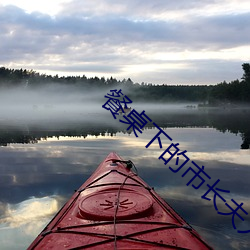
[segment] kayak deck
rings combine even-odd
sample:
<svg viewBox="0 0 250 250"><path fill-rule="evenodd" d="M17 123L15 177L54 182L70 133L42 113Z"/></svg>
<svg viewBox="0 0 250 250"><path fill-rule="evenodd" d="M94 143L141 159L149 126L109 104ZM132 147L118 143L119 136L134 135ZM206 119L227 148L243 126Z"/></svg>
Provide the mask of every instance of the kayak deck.
<svg viewBox="0 0 250 250"><path fill-rule="evenodd" d="M190 249L194 250L203 249L212 249L189 224L174 211L172 207L168 204L134 172L131 170L132 164L130 161L125 161L115 153L110 153L93 174L75 193L72 197L38 236L28 249L125 249Z"/></svg>

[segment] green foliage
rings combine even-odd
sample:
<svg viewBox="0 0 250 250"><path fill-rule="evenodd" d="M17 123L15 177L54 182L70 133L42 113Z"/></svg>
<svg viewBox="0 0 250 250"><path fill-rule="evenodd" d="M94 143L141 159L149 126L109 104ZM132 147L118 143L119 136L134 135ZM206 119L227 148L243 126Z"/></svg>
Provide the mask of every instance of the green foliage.
<svg viewBox="0 0 250 250"><path fill-rule="evenodd" d="M209 103L212 105L226 105L236 103L250 103L250 64L245 62L242 66L244 73L242 78L243 80L242 81L236 80L232 81L229 83L225 82L215 85L212 90L209 97Z"/></svg>
<svg viewBox="0 0 250 250"><path fill-rule="evenodd" d="M88 78L84 75L80 76L64 76L60 77L57 75L54 76L38 73L32 70L14 69L10 69L3 67L0 68L0 87L12 87L35 88L52 84L62 84L77 87L86 90L92 90L97 89L101 91L108 91L112 89L120 88L124 90L132 100L140 101L159 102L187 101L209 103L209 105L224 105L230 103L250 103L250 64L245 62L242 66L244 73L241 81L235 80L229 83L223 82L213 86L195 85L190 86L182 85L156 85L144 83L134 83L130 78L121 80L118 80L112 77L105 79L103 76L102 78L94 77Z"/></svg>
<svg viewBox="0 0 250 250"><path fill-rule="evenodd" d="M245 63L243 64L242 65L242 66L244 73L242 78L244 82L248 82L249 84L250 80L250 64L249 63Z"/></svg>

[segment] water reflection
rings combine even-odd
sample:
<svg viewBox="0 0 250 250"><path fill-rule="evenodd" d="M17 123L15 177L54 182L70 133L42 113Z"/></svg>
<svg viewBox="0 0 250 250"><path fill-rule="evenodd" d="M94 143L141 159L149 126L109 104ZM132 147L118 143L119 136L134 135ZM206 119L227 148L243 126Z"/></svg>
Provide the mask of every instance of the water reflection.
<svg viewBox="0 0 250 250"><path fill-rule="evenodd" d="M16 204L12 204L8 203L4 205L4 215L0 219L0 233L1 249L22 249L30 244L30 238L35 238L38 230L42 230L46 224L47 220L52 218L52 217L59 209L62 205L57 201L60 201L60 197L50 196L52 197L34 198L34 197Z"/></svg>
<svg viewBox="0 0 250 250"><path fill-rule="evenodd" d="M239 234L233 229L230 216L217 215L212 202L200 198L206 190L206 186L202 186L199 190L195 190L191 186L187 187L188 177L181 177L183 172L174 174L158 158L162 151L156 142L146 149L145 145L150 141L157 131L149 126L137 138L132 134L121 132L126 130L118 121L110 120L100 114L92 125L84 123L51 123L47 126L30 125L26 130L12 127L1 131L1 139L4 133L7 147L1 147L0 154L0 235L1 249L25 249L55 213L80 185L88 178L98 165L110 151L115 151L125 159L131 159L136 165L140 175L149 185L154 186L157 192L168 202L212 244L217 249L250 249L249 235ZM221 182L221 188L232 191L224 196L229 202L232 198L239 202L243 202L246 211L250 213L249 184L250 168L249 164L250 158L249 150L239 150L243 139L242 132L246 134L250 123L248 118L244 118L245 128L238 115L227 118L215 112L214 116L205 112L198 113L194 111L185 115L181 112L169 113L162 116L152 113L151 118L160 126L166 128L166 132L172 137L174 142L180 142L180 150L187 150L189 157L200 165L204 165L213 182L219 178ZM249 216L242 215L246 221L235 220L237 228L243 230L250 229L250 221ZM32 137L33 144L25 144L15 143L24 135ZM163 149L170 144L166 138L163 142ZM225 204L217 204L224 212ZM104 122L100 122L103 117Z"/></svg>
<svg viewBox="0 0 250 250"><path fill-rule="evenodd" d="M113 135L120 132L127 133L125 125L116 120L115 121L107 111L106 114L102 112L98 113L89 113L82 116L77 116L72 120L64 121L52 120L48 120L30 123L31 122L24 121L17 123L11 121L0 124L0 145L5 146L9 145L11 143L20 143L24 144L31 143L33 144L42 139L46 139L54 137L60 138L60 136L81 137L85 137L89 135L104 136L108 134ZM242 140L238 148L245 149L249 149L250 141L250 110L247 109L243 110L205 110L199 109L189 110L181 109L177 110L165 109L167 110L158 109L157 112L148 108L147 113L153 121L157 123L161 127L165 128L178 127L208 127L216 129L223 133L227 131L234 134L239 134ZM147 124L144 128L152 128L152 124ZM119 119L123 119L121 115Z"/></svg>
<svg viewBox="0 0 250 250"><path fill-rule="evenodd" d="M5 217L2 219L0 221L3 225L9 225L9 227L14 228L22 226L25 224L31 224L31 220L33 227L35 221L41 222L44 217L47 217L57 212L59 208L58 205L57 199L52 196L50 197L36 198L34 197L16 204L12 204L8 203L4 210L5 210ZM31 234L30 228L26 227L25 233L27 233Z"/></svg>

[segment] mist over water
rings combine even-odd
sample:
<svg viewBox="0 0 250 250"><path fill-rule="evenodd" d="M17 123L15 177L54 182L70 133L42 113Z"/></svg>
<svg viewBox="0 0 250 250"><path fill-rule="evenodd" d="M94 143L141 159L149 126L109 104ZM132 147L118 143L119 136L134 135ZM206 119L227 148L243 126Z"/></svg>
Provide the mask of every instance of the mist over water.
<svg viewBox="0 0 250 250"><path fill-rule="evenodd" d="M30 137L27 141L33 141L48 136L57 136L64 135L85 136L88 134L99 135L107 132L113 134L123 131L125 133L133 133L133 130L127 131L129 125L123 124L120 120L126 121L121 113L115 120L110 111L102 107L108 99L104 97L110 90L96 90L83 88L62 84L54 84L41 87L37 87L33 88L25 86L17 88L0 89L0 134L1 144L4 145L9 142L22 142L21 136ZM140 113L144 110L146 115L154 122L163 128L174 127L211 127L223 131L229 130L230 132L241 135L243 140L242 148L249 148L250 140L250 132L249 128L250 120L250 109L214 109L198 108L198 103L186 103L178 102L161 104L161 103L138 102L132 99L132 103L126 104L130 107ZM3 131L10 131L12 134L19 130L19 135L15 134L11 140L8 140L8 135ZM122 90L124 94L120 99L122 99L125 95L129 96L130 91ZM153 122L148 122L144 127L154 127ZM39 130L39 137L37 132Z"/></svg>
<svg viewBox="0 0 250 250"><path fill-rule="evenodd" d="M0 108L1 120L8 119L12 120L33 121L41 121L45 119L54 120L54 121L64 119L68 117L81 119L87 114L100 112L100 105L98 105L98 100L101 104L101 93L95 92L81 92L77 89L72 88L65 86L53 85L49 87L31 89L25 88L5 89L0 91Z"/></svg>
<svg viewBox="0 0 250 250"><path fill-rule="evenodd" d="M46 126L52 127L55 126L64 127L68 124L73 123L104 124L108 124L113 127L120 127L121 124L118 125L117 120L122 119L122 115L117 116L116 122L110 112L110 111L104 109L102 106L108 99L104 97L109 91L88 90L70 86L53 84L42 87L32 88L24 87L20 88L0 89L0 125L9 125L13 127L18 127L27 125ZM160 115L166 112L170 113L175 112L192 112L192 110L187 110L186 107L189 103L158 104L145 102L136 103L133 99L133 104L128 104L128 106L140 113L145 110L146 114L158 114ZM198 106L195 103L193 107ZM125 95L127 94L123 91Z"/></svg>
<svg viewBox="0 0 250 250"><path fill-rule="evenodd" d="M145 125L145 129L135 137L133 130L127 131L128 125L121 123L125 118L120 114L115 120L110 111L106 110L101 106L108 100L104 96L110 91L86 90L70 86L54 85L30 89L32 88L0 89L0 96L0 169L0 239L3 249L25 249L48 222L62 205L72 194L73 190L78 188L91 174L110 151L115 151L126 160L131 159L136 165L139 171L139 175L182 215L216 249L249 249L250 243L247 235L240 235L232 228L231 217L218 215L213 206L212 201L203 201L200 197L205 191L205 186L198 191L186 186L187 180L180 175L172 173L158 158L161 153L171 142L163 138L163 149L159 148L157 141L146 150L145 146L153 137L157 131L151 121ZM174 143L179 142L181 150L187 150L190 158L201 165L205 165L208 172L214 180L220 177L223 189L232 190L227 199L233 198L239 202L244 202L244 207L250 214L249 185L249 149L241 150L242 143L249 145L250 119L249 110L211 109L199 109L196 103L169 103L165 104L141 102L132 99L133 103L127 105L141 114L144 109L148 116L172 137ZM245 222L237 221L237 225L243 230L249 229L249 217L245 217ZM15 242L10 241L15 234ZM129 92L122 92L129 97ZM34 214L36 218L30 215Z"/></svg>

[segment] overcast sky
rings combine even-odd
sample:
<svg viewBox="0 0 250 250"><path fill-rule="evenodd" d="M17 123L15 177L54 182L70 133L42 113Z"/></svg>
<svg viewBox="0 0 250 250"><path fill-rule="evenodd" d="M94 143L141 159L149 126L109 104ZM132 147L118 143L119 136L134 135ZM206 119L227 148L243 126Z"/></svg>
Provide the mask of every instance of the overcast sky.
<svg viewBox="0 0 250 250"><path fill-rule="evenodd" d="M45 0L41 1L27 0L0 0L0 67L31 69L41 73L65 75L80 75L104 77L112 76L121 79L130 77L134 82L150 82L156 84L215 84L225 80L229 81L241 78L243 73L241 65L245 62L250 62L250 0L128 0L124 1L112 0Z"/></svg>

